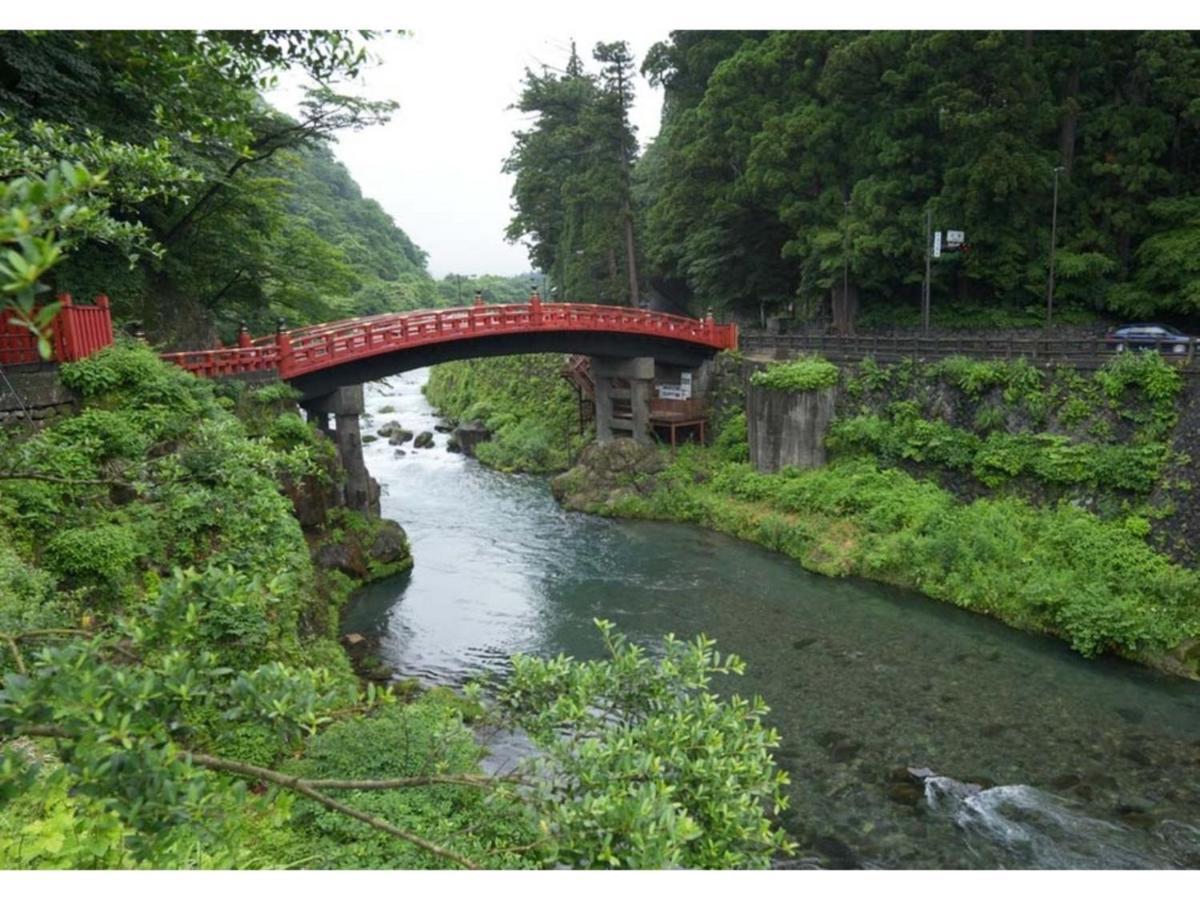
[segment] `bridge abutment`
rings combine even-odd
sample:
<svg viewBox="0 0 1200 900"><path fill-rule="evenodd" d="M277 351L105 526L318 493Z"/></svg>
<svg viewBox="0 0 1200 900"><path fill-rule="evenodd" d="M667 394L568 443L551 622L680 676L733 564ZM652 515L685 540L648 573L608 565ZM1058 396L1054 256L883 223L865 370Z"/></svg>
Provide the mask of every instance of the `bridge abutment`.
<svg viewBox="0 0 1200 900"><path fill-rule="evenodd" d="M365 411L362 384L340 388L329 394L305 401L302 405L310 421L316 422L318 428L334 439L346 477L343 487L345 506L374 517L380 516L379 486L367 470L363 454L359 416ZM334 417L336 426L331 435L329 423L330 414Z"/></svg>
<svg viewBox="0 0 1200 900"><path fill-rule="evenodd" d="M595 424L598 443L606 443L618 436L630 435L637 442L647 444L652 442L650 423L650 402L655 372L655 361L653 357L641 357L625 358L592 356L591 371L595 386Z"/></svg>

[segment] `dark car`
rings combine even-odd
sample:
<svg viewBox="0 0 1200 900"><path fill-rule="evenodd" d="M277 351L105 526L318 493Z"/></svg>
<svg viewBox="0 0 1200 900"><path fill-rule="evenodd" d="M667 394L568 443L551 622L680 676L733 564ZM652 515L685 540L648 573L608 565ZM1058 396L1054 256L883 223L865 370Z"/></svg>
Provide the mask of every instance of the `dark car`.
<svg viewBox="0 0 1200 900"><path fill-rule="evenodd" d="M1106 337L1107 346L1116 351L1157 349L1162 353L1184 354L1188 352L1197 339L1187 335L1176 328L1159 324L1148 323L1126 325L1109 332Z"/></svg>

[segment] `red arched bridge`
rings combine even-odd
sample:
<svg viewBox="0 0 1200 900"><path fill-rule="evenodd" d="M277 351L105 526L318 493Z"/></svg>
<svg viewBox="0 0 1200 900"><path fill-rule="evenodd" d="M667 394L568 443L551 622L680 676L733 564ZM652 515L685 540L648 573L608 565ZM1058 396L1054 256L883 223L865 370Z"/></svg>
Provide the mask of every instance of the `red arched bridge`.
<svg viewBox="0 0 1200 900"><path fill-rule="evenodd" d="M447 360L518 353L555 352L617 357L652 357L671 364L693 367L719 350L737 348L737 325L716 323L711 316L695 319L634 308L582 303L543 303L536 292L526 304L489 305L385 314L279 331L275 335L254 339L243 329L236 347L168 353L162 357L202 377L230 377L254 373L273 374L292 383L307 396L320 396L341 388ZM76 305L65 295L59 298L62 307L55 321L54 357L57 362L79 359L113 342L108 299L100 296L94 306ZM15 365L38 362L35 338L21 326L0 325L0 364Z"/></svg>
<svg viewBox="0 0 1200 900"><path fill-rule="evenodd" d="M618 357L650 357L682 366L695 366L717 351L737 347L737 325L716 323L712 318L694 319L627 307L574 303L543 303L535 293L528 304L490 305L378 315L282 331L271 337L254 340L243 331L235 348L164 354L164 358L202 376L223 377L262 371L274 372L309 396L320 396L341 387L361 383L448 360L519 353L556 352Z"/></svg>

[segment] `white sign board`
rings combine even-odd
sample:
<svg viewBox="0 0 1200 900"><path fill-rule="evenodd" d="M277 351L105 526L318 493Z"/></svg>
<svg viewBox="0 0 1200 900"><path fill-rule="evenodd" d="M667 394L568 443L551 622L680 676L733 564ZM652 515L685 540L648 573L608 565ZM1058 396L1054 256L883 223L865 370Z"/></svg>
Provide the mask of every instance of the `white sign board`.
<svg viewBox="0 0 1200 900"><path fill-rule="evenodd" d="M683 399L690 399L692 395L692 373L688 372L689 373L682 373L680 377L680 388L683 393Z"/></svg>
<svg viewBox="0 0 1200 900"><path fill-rule="evenodd" d="M935 258L940 258L942 246L942 235L940 231L934 232L934 236L932 256Z"/></svg>
<svg viewBox="0 0 1200 900"><path fill-rule="evenodd" d="M964 243L965 235L963 231L957 230L948 230L946 233L946 242L949 248L956 248Z"/></svg>
<svg viewBox="0 0 1200 900"><path fill-rule="evenodd" d="M685 400L690 399L690 389L687 393L680 387L669 385L658 385L657 392L660 399L669 400Z"/></svg>

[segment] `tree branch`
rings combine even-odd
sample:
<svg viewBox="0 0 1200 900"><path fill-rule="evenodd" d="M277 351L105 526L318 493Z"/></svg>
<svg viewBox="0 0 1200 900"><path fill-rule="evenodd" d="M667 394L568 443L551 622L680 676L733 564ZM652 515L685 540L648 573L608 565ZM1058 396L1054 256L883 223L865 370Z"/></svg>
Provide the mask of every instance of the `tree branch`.
<svg viewBox="0 0 1200 900"><path fill-rule="evenodd" d="M133 488L132 484L116 479L71 479L31 472L29 473L6 472L0 474L0 480L27 480L72 485L103 485Z"/></svg>
<svg viewBox="0 0 1200 900"><path fill-rule="evenodd" d="M479 869L478 865L459 853L332 798L316 789L382 790L445 784L478 787L486 787L501 781L515 780L472 775L420 776L382 780L306 779L250 764L186 750L184 754L189 762L203 768L268 782L300 794L330 809L363 822L371 827L408 842L468 869ZM19 732L29 736L69 739L74 736L59 725L29 725L18 728ZM24 672L24 665L12 636L3 635L17 655L19 668Z"/></svg>
<svg viewBox="0 0 1200 900"><path fill-rule="evenodd" d="M310 784L323 782L308 782L297 776L289 776L269 769L198 753L189 753L188 759L203 768L261 779L301 794L328 808L356 819L374 828L409 842L436 855L450 860L468 869L479 869L478 865L456 852L340 802L314 789ZM394 786L415 786L410 782L443 783L452 776L431 776L426 779L399 779L392 782ZM371 782L345 782L324 782L329 787L354 784L363 785ZM436 782L430 779L443 779Z"/></svg>
<svg viewBox="0 0 1200 900"><path fill-rule="evenodd" d="M18 671L23 675L27 675L28 673L24 660L16 640L11 635L3 635L4 640L8 645L12 654L13 654Z"/></svg>
<svg viewBox="0 0 1200 900"><path fill-rule="evenodd" d="M510 778L497 779L489 776L468 774L419 776L380 780L308 779L298 776L290 776L277 771L234 760L197 753L188 753L191 759L206 768L272 781L285 787L300 785L312 788L358 790L383 790L444 784L487 787L497 783L517 780Z"/></svg>

